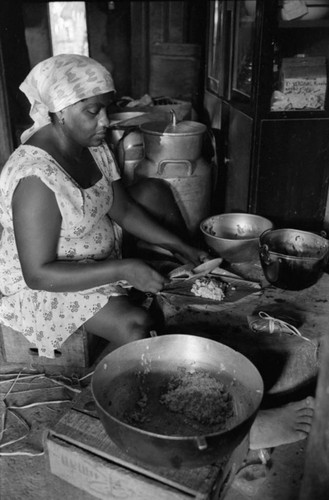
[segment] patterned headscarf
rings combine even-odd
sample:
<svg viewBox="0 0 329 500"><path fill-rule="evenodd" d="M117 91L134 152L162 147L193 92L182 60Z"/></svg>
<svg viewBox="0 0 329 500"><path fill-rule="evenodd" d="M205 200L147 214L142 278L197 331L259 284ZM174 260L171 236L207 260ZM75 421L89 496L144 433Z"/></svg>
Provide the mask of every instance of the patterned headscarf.
<svg viewBox="0 0 329 500"><path fill-rule="evenodd" d="M31 104L30 115L34 122L32 126L21 135L21 142L24 143L39 129L46 125L51 121L47 112L57 112L83 99L97 95L115 91L113 80L111 75L107 69L95 60L85 56L73 54L61 54L47 59L36 65L30 72L19 88L26 96Z"/></svg>

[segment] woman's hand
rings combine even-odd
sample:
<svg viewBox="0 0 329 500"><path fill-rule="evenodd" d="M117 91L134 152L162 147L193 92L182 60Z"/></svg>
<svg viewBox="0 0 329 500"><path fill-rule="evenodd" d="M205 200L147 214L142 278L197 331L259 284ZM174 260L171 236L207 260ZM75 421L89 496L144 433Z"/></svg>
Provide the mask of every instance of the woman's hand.
<svg viewBox="0 0 329 500"><path fill-rule="evenodd" d="M121 261L122 269L122 273L120 273L126 281L135 288L143 292L156 293L163 289L164 285L169 282L169 279L162 275L143 261L136 259L124 259Z"/></svg>
<svg viewBox="0 0 329 500"><path fill-rule="evenodd" d="M202 263L211 258L209 254L205 251L194 247L184 243L180 247L178 251L174 252L174 256L183 263L192 263L196 266Z"/></svg>
<svg viewBox="0 0 329 500"><path fill-rule="evenodd" d="M113 183L114 201L109 214L123 229L140 239L168 250L182 263L192 263L197 265L211 258L207 252L194 247L186 243L178 236L165 228L141 206L136 203L126 192L121 181L117 181Z"/></svg>

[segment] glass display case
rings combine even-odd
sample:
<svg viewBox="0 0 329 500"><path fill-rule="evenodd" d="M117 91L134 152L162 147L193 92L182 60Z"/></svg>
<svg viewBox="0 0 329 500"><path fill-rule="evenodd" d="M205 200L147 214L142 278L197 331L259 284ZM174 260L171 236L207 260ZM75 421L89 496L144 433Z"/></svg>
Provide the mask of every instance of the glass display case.
<svg viewBox="0 0 329 500"><path fill-rule="evenodd" d="M256 0L249 0L251 1L240 2L236 2L234 20L235 26L234 31L235 35L232 65L232 92L237 92L250 99L252 92L252 79L253 59L255 39L255 26Z"/></svg>
<svg viewBox="0 0 329 500"><path fill-rule="evenodd" d="M226 49L228 45L226 26L228 13L226 4L218 0L209 2L209 16L208 39L208 48L207 69L206 86L208 90L218 96L228 96L228 71L227 64L228 59Z"/></svg>
<svg viewBox="0 0 329 500"><path fill-rule="evenodd" d="M270 0L263 2L255 0L228 1L214 0L209 2L209 34L206 88L211 92L229 101L235 100L251 104L251 109L260 102L262 112L319 111L326 111L327 79L327 61L329 54L329 0Z"/></svg>
<svg viewBox="0 0 329 500"><path fill-rule="evenodd" d="M279 226L288 226L308 230L320 230L328 224L329 204L328 188L329 182L329 111L327 70L329 54L329 0L210 0L210 33L208 47L209 52L205 93L205 106L213 123L218 123L221 135L221 161L219 177L225 186L220 186L219 204L222 211L245 211L265 216ZM214 109L220 109L220 120L216 120Z"/></svg>
<svg viewBox="0 0 329 500"><path fill-rule="evenodd" d="M271 98L271 111L325 111L326 107L327 81L327 60L329 53L329 0L285 1L281 0L277 4L272 44L273 54L273 79L272 83L273 91Z"/></svg>
<svg viewBox="0 0 329 500"><path fill-rule="evenodd" d="M239 2L214 0L209 2L209 33L207 75L206 83L208 90L229 100L234 96L243 96L250 99L252 92L252 79L253 57L255 30L256 0L243 1Z"/></svg>

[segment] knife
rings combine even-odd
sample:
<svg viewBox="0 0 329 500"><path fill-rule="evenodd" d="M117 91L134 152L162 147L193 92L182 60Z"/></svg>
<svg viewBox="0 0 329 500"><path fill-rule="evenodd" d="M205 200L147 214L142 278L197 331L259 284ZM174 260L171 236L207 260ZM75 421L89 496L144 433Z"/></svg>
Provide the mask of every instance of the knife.
<svg viewBox="0 0 329 500"><path fill-rule="evenodd" d="M216 258L214 259L210 259L195 267L193 267L193 264L187 264L180 266L169 273L168 276L171 280L186 280L193 279L200 276L204 276L208 274L218 267L222 263L223 259L221 258Z"/></svg>

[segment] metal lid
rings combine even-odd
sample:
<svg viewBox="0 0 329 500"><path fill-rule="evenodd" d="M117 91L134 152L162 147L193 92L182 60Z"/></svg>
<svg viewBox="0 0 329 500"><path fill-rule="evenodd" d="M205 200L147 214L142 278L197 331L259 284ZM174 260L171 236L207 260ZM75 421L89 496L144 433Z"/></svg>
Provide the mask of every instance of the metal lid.
<svg viewBox="0 0 329 500"><path fill-rule="evenodd" d="M183 136L190 135L195 135L204 133L206 130L206 126L201 123L193 121L185 121L177 122L175 111L172 109L170 110L171 116L171 120L169 123L167 122L158 121L147 123L142 124L141 127L142 132L157 135L176 136L183 135Z"/></svg>
<svg viewBox="0 0 329 500"><path fill-rule="evenodd" d="M141 127L142 132L158 135L166 135L170 136L177 135L194 135L204 133L206 130L206 126L202 123L191 121L182 121L176 124L164 122L151 122L142 124Z"/></svg>

